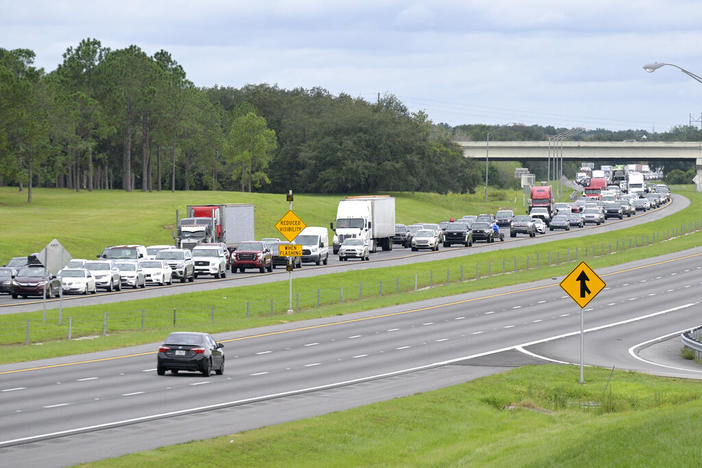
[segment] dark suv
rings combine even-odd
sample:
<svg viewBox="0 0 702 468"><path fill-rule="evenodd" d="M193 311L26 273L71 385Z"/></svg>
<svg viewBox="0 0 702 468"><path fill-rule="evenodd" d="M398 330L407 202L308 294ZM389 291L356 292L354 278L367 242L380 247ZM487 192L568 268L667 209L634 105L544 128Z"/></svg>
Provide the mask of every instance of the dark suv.
<svg viewBox="0 0 702 468"><path fill-rule="evenodd" d="M395 233L392 239L392 244L402 244L403 247L407 247L410 246L411 235L407 228L407 226L403 224L395 224Z"/></svg>
<svg viewBox="0 0 702 468"><path fill-rule="evenodd" d="M490 223L480 221L476 221L471 227L472 233L472 241L485 240L488 244L494 242L494 232L492 227Z"/></svg>
<svg viewBox="0 0 702 468"><path fill-rule="evenodd" d="M270 250L263 241L246 241L239 244L233 256L231 271L234 273L237 269L243 273L248 268L258 268L261 273L267 271L272 272L273 267L272 260L272 255Z"/></svg>
<svg viewBox="0 0 702 468"><path fill-rule="evenodd" d="M496 214L495 218L498 225L501 226L509 226L514 216L514 212L511 210L499 210Z"/></svg>
<svg viewBox="0 0 702 468"><path fill-rule="evenodd" d="M443 247L449 247L453 244L461 244L467 247L472 246L473 240L471 231L465 223L456 222L452 222L447 225Z"/></svg>

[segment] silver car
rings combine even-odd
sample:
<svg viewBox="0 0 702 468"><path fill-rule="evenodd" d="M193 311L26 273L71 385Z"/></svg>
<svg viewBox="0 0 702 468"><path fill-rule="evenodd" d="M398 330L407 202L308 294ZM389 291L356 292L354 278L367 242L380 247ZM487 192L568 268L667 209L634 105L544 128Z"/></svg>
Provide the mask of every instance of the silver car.
<svg viewBox="0 0 702 468"><path fill-rule="evenodd" d="M599 208L594 207L592 208L587 208L582 212L583 222L586 224L591 223L595 223L599 225L605 221L604 216L602 212Z"/></svg>
<svg viewBox="0 0 702 468"><path fill-rule="evenodd" d="M346 261L350 258L360 258L360 261L369 260L369 249L367 244L362 239L356 238L349 238L344 240L339 249L339 261Z"/></svg>
<svg viewBox="0 0 702 468"><path fill-rule="evenodd" d="M133 289L144 288L146 284L145 281L145 277L141 266L136 262L120 262L116 264L120 271L121 285L132 287Z"/></svg>
<svg viewBox="0 0 702 468"><path fill-rule="evenodd" d="M105 289L108 291L117 290L121 290L121 284L120 271L112 261L108 260L103 260L101 261L90 261L85 263L85 268L89 270L95 278L97 288Z"/></svg>
<svg viewBox="0 0 702 468"><path fill-rule="evenodd" d="M424 229L417 232L412 239L411 244L411 250L416 251L419 249L424 249L439 250L439 245L441 242L439 235L435 230Z"/></svg>

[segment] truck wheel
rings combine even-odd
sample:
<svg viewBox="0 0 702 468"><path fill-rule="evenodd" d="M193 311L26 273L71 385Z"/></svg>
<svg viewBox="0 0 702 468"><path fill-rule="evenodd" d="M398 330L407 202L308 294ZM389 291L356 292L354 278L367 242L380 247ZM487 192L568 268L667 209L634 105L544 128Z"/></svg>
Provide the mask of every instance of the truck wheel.
<svg viewBox="0 0 702 468"><path fill-rule="evenodd" d="M321 263L321 258L318 258L315 263L318 267Z"/></svg>
<svg viewBox="0 0 702 468"><path fill-rule="evenodd" d="M240 273L245 273L245 268L244 266L240 266L239 269Z"/></svg>
<svg viewBox="0 0 702 468"><path fill-rule="evenodd" d="M326 265L328 264L328 256L329 255L325 256L324 261L323 259L323 264Z"/></svg>
<svg viewBox="0 0 702 468"><path fill-rule="evenodd" d="M272 264L272 262L268 267L268 269L267 267L268 272L272 272L273 271Z"/></svg>
<svg viewBox="0 0 702 468"><path fill-rule="evenodd" d="M516 233L514 232L510 232L510 237L512 238L516 237Z"/></svg>
<svg viewBox="0 0 702 468"><path fill-rule="evenodd" d="M259 268L259 272L262 273L266 272L265 271L265 267L263 266Z"/></svg>

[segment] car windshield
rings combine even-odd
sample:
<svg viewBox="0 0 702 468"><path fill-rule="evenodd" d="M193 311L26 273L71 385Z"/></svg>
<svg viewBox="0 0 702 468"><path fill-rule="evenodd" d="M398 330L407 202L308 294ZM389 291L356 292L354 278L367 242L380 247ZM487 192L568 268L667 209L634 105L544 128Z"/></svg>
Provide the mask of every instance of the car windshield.
<svg viewBox="0 0 702 468"><path fill-rule="evenodd" d="M135 248L127 248L113 247L105 251L105 258L110 259L138 259L138 250Z"/></svg>
<svg viewBox="0 0 702 468"><path fill-rule="evenodd" d="M184 252L180 251L173 249L175 250L163 250L157 253L157 259L174 260L184 260Z"/></svg>
<svg viewBox="0 0 702 468"><path fill-rule="evenodd" d="M218 257L220 252L216 249L193 249L192 254L193 257Z"/></svg>
<svg viewBox="0 0 702 468"><path fill-rule="evenodd" d="M360 218L346 218L342 219L337 219L337 228L351 228L362 229L364 226L364 220Z"/></svg>
<svg viewBox="0 0 702 468"><path fill-rule="evenodd" d="M428 230L419 230L415 235L415 237L433 237L434 235L434 231Z"/></svg>
<svg viewBox="0 0 702 468"><path fill-rule="evenodd" d="M530 217L527 215L519 215L513 218L513 222L528 222L532 221L531 217Z"/></svg>
<svg viewBox="0 0 702 468"><path fill-rule="evenodd" d="M409 232L414 235L422 229L422 227L420 226L408 226L407 228L408 232Z"/></svg>
<svg viewBox="0 0 702 468"><path fill-rule="evenodd" d="M111 268L111 264L107 262L88 262L84 265L88 270L95 271L99 271L110 270Z"/></svg>
<svg viewBox="0 0 702 468"><path fill-rule="evenodd" d="M447 227L447 230L452 230L450 231L457 230L467 230L467 225L464 223L449 223Z"/></svg>
<svg viewBox="0 0 702 468"><path fill-rule="evenodd" d="M206 235L206 231L203 229L204 230L192 231L182 231L181 233L183 238L188 239L204 239Z"/></svg>
<svg viewBox="0 0 702 468"><path fill-rule="evenodd" d="M584 210L585 215L586 214L599 214L600 212L598 209L594 208L588 208Z"/></svg>
<svg viewBox="0 0 702 468"><path fill-rule="evenodd" d="M264 249L263 244L262 242L242 242L237 249L239 251L261 251ZM298 236L298 238L300 237L302 236Z"/></svg>
<svg viewBox="0 0 702 468"><path fill-rule="evenodd" d="M362 239L356 238L351 238L344 240L344 241L342 245L349 245L354 246L363 245L364 243Z"/></svg>
<svg viewBox="0 0 702 468"><path fill-rule="evenodd" d="M66 268L78 268L83 266L85 262L84 260L71 260L66 266Z"/></svg>
<svg viewBox="0 0 702 468"><path fill-rule="evenodd" d="M188 333L172 333L165 339L165 344L190 345L199 345L204 344L204 337L203 335Z"/></svg>
<svg viewBox="0 0 702 468"><path fill-rule="evenodd" d="M540 208L536 207L531 210L532 213L546 213L548 212L547 208Z"/></svg>
<svg viewBox="0 0 702 468"><path fill-rule="evenodd" d="M144 261L146 262L141 262L140 265L144 268L162 268L163 266L161 262L159 261Z"/></svg>
<svg viewBox="0 0 702 468"><path fill-rule="evenodd" d="M11 277L12 275L12 271L9 269L0 269L0 277Z"/></svg>
<svg viewBox="0 0 702 468"><path fill-rule="evenodd" d="M43 276L47 273L46 272L43 268L29 267L25 267L20 270L17 276L27 277L36 276Z"/></svg>
<svg viewBox="0 0 702 468"><path fill-rule="evenodd" d="M484 222L476 222L472 225L472 229L475 230L482 230L489 229L489 224Z"/></svg>
<svg viewBox="0 0 702 468"><path fill-rule="evenodd" d="M434 230L439 228L438 224L423 224L423 228L425 229Z"/></svg>
<svg viewBox="0 0 702 468"><path fill-rule="evenodd" d="M165 249L169 249L171 247L164 247L160 246L162 247L151 247L147 248L147 254L150 255L155 255L160 251Z"/></svg>
<svg viewBox="0 0 702 468"><path fill-rule="evenodd" d="M407 232L407 227L405 226L396 226L395 229L395 233L403 233Z"/></svg>
<svg viewBox="0 0 702 468"><path fill-rule="evenodd" d="M136 265L132 263L118 263L117 266L121 271L135 271L136 269Z"/></svg>
<svg viewBox="0 0 702 468"><path fill-rule="evenodd" d="M61 274L62 277L85 277L85 271L83 270L64 270Z"/></svg>
<svg viewBox="0 0 702 468"><path fill-rule="evenodd" d="M496 217L509 217L513 216L513 212L509 210L503 210L497 212Z"/></svg>
<svg viewBox="0 0 702 468"><path fill-rule="evenodd" d="M317 245L319 242L319 236L313 235L298 235L295 239L295 243L299 245Z"/></svg>
<svg viewBox="0 0 702 468"><path fill-rule="evenodd" d="M552 222L565 222L567 219L568 218L564 215L558 215L554 217Z"/></svg>
<svg viewBox="0 0 702 468"><path fill-rule="evenodd" d="M12 267L20 267L25 265L28 263L28 259L25 257L16 257L12 259L8 262L7 266Z"/></svg>

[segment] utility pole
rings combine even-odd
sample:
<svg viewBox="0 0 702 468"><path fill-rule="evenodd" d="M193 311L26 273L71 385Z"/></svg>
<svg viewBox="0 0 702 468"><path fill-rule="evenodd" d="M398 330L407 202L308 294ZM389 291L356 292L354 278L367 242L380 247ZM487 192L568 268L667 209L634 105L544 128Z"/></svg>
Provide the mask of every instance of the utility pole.
<svg viewBox="0 0 702 468"><path fill-rule="evenodd" d="M487 132L486 139L486 156L485 177L485 200L487 203L488 199L488 179L489 157L489 132Z"/></svg>

